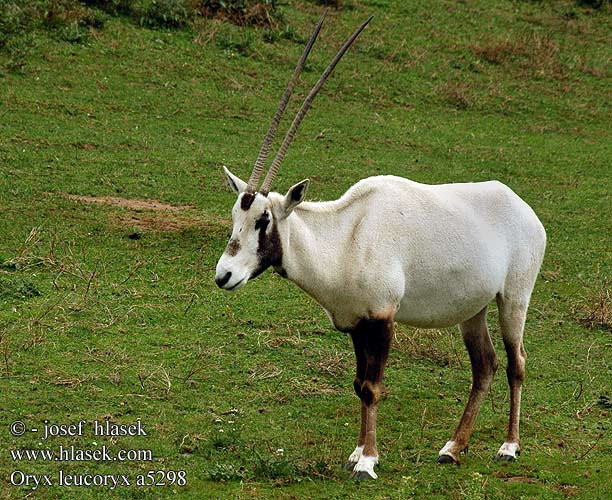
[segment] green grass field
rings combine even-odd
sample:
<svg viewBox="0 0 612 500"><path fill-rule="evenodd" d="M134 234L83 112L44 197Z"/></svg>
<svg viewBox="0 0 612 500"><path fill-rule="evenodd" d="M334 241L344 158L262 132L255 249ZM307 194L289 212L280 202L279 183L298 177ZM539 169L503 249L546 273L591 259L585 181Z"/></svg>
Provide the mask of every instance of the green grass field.
<svg viewBox="0 0 612 500"><path fill-rule="evenodd" d="M449 439L466 402L471 379L469 361L457 329L419 330L399 326L386 373L387 394L379 409L379 481L355 483L341 467L356 443L360 405L353 392L354 362L350 338L334 330L320 306L287 281L269 271L234 295L216 288L213 269L226 244L234 195L223 183L221 165L247 178L277 103L308 35L324 8L314 1L291 1L280 7L282 18L274 28L239 27L220 20L200 19L180 29L151 29L126 16L103 16L103 26L70 24L55 30L36 28L0 44L0 497L56 499L131 498L304 498L599 499L612 498L612 301L610 297L612 250L611 18L609 2L478 0L450 1L348 0L330 13L290 106L293 111L347 35L371 13L376 16L316 100L288 154L274 187L282 192L305 177L310 178L309 200L335 199L359 179L376 174L397 174L426 184L500 179L532 206L548 231L547 254L533 297L525 335L528 358L522 409L522 456L513 464L492 461L505 435L509 402L502 345L493 307L488 322L501 364L461 466L437 466L437 451ZM71 447L78 449L149 450L152 460L84 461L14 460L10 450ZM131 486L58 486L60 474L127 474ZM82 436L10 435L12 421L40 429L49 424L87 424ZM104 420L126 425L141 420L148 436L95 437L91 425ZM166 485L135 485L137 476L160 470ZM54 485L18 486L28 475L49 475ZM0 9L6 33L15 14L9 3Z"/></svg>

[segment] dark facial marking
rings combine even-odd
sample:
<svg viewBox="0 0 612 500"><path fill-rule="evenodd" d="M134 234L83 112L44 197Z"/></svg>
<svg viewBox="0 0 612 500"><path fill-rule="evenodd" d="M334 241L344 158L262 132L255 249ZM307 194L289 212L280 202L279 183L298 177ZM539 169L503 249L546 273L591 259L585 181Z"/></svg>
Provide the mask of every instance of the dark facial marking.
<svg viewBox="0 0 612 500"><path fill-rule="evenodd" d="M241 247L239 241L234 239L230 239L227 246L226 251L226 253L230 256L236 256L239 251Z"/></svg>
<svg viewBox="0 0 612 500"><path fill-rule="evenodd" d="M264 211L262 215L256 220L255 227L256 230L265 231L270 221L270 219L269 215L267 211Z"/></svg>
<svg viewBox="0 0 612 500"><path fill-rule="evenodd" d="M259 265L250 278L253 279L269 267L273 266L280 269L282 262L282 246L276 225L272 224L270 231L266 231L271 222L269 213L266 210L256 222L255 227L259 231L258 240L258 248L257 252L259 259Z"/></svg>
<svg viewBox="0 0 612 500"><path fill-rule="evenodd" d="M255 193L245 192L241 200L241 207L244 211L248 211L252 204L255 198Z"/></svg>

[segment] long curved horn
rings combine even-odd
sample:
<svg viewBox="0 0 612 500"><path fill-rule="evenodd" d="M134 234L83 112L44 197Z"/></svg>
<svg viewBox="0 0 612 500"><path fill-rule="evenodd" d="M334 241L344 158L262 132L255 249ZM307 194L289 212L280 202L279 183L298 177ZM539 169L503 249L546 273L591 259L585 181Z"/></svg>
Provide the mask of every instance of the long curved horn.
<svg viewBox="0 0 612 500"><path fill-rule="evenodd" d="M246 189L249 193L255 191L260 178L276 132L282 116L289 101L293 90L298 80L304 66L306 60L312 48L321 29L324 20L327 14L327 9L317 24L299 60L289 83L282 97L269 129L265 137Z"/></svg>
<svg viewBox="0 0 612 500"><path fill-rule="evenodd" d="M295 135L296 131L317 94L344 54L359 35L373 18L372 15L349 37L340 50L325 70L318 81L307 96L292 123L266 176L259 192L265 196L268 194L272 183L276 175L280 165Z"/></svg>

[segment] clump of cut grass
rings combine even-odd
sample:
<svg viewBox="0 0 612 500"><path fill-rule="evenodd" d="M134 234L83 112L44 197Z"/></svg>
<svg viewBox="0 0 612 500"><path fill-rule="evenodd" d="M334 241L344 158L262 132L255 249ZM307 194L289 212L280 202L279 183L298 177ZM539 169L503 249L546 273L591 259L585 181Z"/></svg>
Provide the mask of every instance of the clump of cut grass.
<svg viewBox="0 0 612 500"><path fill-rule="evenodd" d="M167 369L162 364L160 366L152 369L150 368L145 368L138 373L138 377L143 393L149 393L164 398L169 396L172 386L172 382L171 377Z"/></svg>
<svg viewBox="0 0 612 500"><path fill-rule="evenodd" d="M583 299L582 303L579 307L578 316L578 322L590 329L602 329L612 331L612 295L610 291L610 278L605 278L598 289L590 294L587 298Z"/></svg>

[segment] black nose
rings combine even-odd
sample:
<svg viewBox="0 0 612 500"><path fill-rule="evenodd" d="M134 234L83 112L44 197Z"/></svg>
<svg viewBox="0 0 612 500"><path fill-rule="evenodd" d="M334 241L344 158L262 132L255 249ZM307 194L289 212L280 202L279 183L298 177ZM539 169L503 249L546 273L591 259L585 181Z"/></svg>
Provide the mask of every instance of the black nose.
<svg viewBox="0 0 612 500"><path fill-rule="evenodd" d="M227 284L230 279L232 275L232 273L231 272L227 272L222 278L216 277L215 280L217 285L221 288L226 284Z"/></svg>

